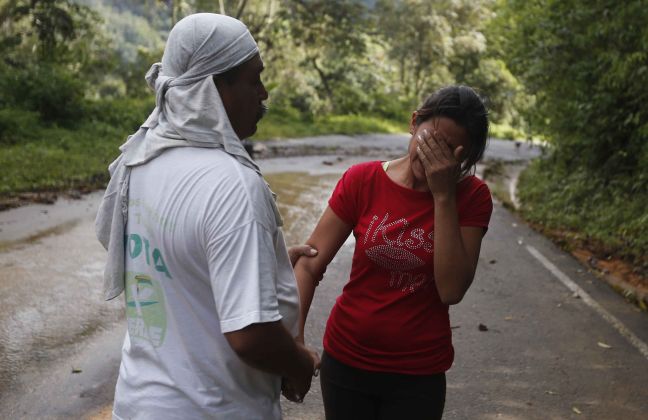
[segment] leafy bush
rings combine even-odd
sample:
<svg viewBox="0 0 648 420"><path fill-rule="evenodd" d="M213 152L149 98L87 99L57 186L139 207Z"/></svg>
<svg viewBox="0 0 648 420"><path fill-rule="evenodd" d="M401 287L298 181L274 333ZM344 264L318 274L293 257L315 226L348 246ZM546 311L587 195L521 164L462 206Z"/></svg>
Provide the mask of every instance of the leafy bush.
<svg viewBox="0 0 648 420"><path fill-rule="evenodd" d="M526 138L525 134L520 130L510 126L511 125L503 124L491 123L490 125L489 134L491 138L505 139L512 140L520 140Z"/></svg>
<svg viewBox="0 0 648 420"><path fill-rule="evenodd" d="M155 105L155 100L153 96L146 98L127 98L105 99L95 101L87 105L87 119L108 124L112 126L121 128L128 132L132 132L136 131L154 109Z"/></svg>
<svg viewBox="0 0 648 420"><path fill-rule="evenodd" d="M254 138L258 140L292 138L330 134L346 134L377 133L394 133L405 132L407 128L406 121L396 121L377 116L363 115L325 115L308 120L304 119L298 111L289 109L272 109L260 123Z"/></svg>
<svg viewBox="0 0 648 420"><path fill-rule="evenodd" d="M10 68L6 66L2 69L4 74L0 78L0 90L4 96L5 106L31 111L38 113L43 121L57 123L68 126L72 126L82 118L84 109L84 94L86 86L83 80L63 66L44 63L24 68Z"/></svg>
<svg viewBox="0 0 648 420"><path fill-rule="evenodd" d="M30 111L26 111L15 109L0 109L0 146L16 144L22 141L34 139L37 135L38 131L36 128L39 122L39 118L38 113Z"/></svg>
<svg viewBox="0 0 648 420"><path fill-rule="evenodd" d="M104 123L83 123L73 130L56 127L46 127L38 129L41 139L0 148L0 196L26 191L59 190L78 187L102 187L108 179L107 165L119 154L118 146L125 141L127 132Z"/></svg>
<svg viewBox="0 0 648 420"><path fill-rule="evenodd" d="M537 106L530 109L535 130L540 130L554 139L557 155L554 163L574 171L575 167L601 175L608 181L620 175L627 176L647 170L639 161L643 145L648 141L648 89L648 55L645 47L648 36L648 11L645 0L629 0L612 4L606 1L574 0L555 1L545 0L531 2L523 0L507 0L499 18L502 30L502 40L511 68L537 98Z"/></svg>
<svg viewBox="0 0 648 420"><path fill-rule="evenodd" d="M578 171L574 172L556 170L550 159L536 161L522 174L519 184L519 194L522 204L522 213L527 219L541 224L551 230L564 230L604 256L615 255L622 257L638 266L648 270L648 197L645 190L648 180L648 175L636 177L618 177L611 181L606 180L605 176Z"/></svg>

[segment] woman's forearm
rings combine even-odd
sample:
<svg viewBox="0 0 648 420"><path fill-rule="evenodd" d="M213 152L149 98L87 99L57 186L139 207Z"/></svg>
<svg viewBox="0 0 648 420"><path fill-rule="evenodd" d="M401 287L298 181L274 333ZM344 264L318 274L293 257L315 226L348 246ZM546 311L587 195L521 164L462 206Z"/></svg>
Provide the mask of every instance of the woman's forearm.
<svg viewBox="0 0 648 420"><path fill-rule="evenodd" d="M471 283L474 275L475 267L466 249L459 224L455 197L451 196L447 198L435 198L434 205L435 210L434 237L434 273L435 283L441 300L446 304L456 304L461 300Z"/></svg>
<svg viewBox="0 0 648 420"><path fill-rule="evenodd" d="M297 339L304 340L304 331L306 320L313 298L315 289L328 265L351 232L351 227L343 222L331 209L327 207L308 241L306 243L319 251L316 257L300 258L294 268L300 296L300 309Z"/></svg>
<svg viewBox="0 0 648 420"><path fill-rule="evenodd" d="M312 271L313 267L309 267L306 259L300 259L297 263L294 269L299 291L300 306L299 311L298 332L297 339L303 343L304 341L304 332L306 320L309 312L317 285L323 274L323 270L319 273L313 273Z"/></svg>

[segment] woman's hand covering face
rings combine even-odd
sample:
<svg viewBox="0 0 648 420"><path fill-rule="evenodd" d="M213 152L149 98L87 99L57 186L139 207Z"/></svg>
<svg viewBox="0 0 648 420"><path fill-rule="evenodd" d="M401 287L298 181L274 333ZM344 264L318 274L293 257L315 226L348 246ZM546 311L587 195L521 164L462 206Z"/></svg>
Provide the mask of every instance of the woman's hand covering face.
<svg viewBox="0 0 648 420"><path fill-rule="evenodd" d="M461 158L464 148L462 145L453 148L447 136L437 130L431 131L425 128L414 135L417 143L417 153L424 169L428 187L435 198L440 198L450 196L454 196L456 185L459 178L461 163Z"/></svg>

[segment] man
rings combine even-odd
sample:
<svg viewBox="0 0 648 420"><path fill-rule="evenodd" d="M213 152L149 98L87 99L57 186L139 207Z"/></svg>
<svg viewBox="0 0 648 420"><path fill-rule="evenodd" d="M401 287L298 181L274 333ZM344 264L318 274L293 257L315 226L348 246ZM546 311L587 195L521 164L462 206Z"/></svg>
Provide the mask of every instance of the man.
<svg viewBox="0 0 648 420"><path fill-rule="evenodd" d="M269 188L240 142L254 134L268 95L260 78L263 66L256 44L246 27L234 18L212 14L194 14L180 21L170 32L161 65L156 63L146 76L150 86L156 91L156 108L143 125L121 148L122 154L111 166L111 180L97 217L97 236L109 252L103 288L108 300L125 291L128 332L125 338L113 412L114 419L156 418L165 419L219 418L228 419L280 419L279 396L282 377L284 396L299 402L307 392L318 360L317 355L295 341L298 297L291 261L312 251L305 247L294 249L290 259L281 232L282 221Z"/></svg>

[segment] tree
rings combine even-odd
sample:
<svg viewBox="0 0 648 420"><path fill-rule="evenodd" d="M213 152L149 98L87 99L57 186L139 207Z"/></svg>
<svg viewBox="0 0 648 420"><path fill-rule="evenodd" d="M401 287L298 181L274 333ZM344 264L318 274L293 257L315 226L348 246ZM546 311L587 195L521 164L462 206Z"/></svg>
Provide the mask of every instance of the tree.
<svg viewBox="0 0 648 420"><path fill-rule="evenodd" d="M50 62L57 60L61 54L66 54L69 50L67 44L91 32L91 25L99 20L97 15L93 13L91 9L77 4L70 0L11 0L0 11L0 16L12 22L7 31L11 36L15 37L14 45L22 42L24 38L35 37L39 59ZM20 24L27 21L27 25ZM11 30L18 28L18 32Z"/></svg>
<svg viewBox="0 0 648 420"><path fill-rule="evenodd" d="M648 37L648 2L644 0L628 0L620 3L606 0L538 0L531 2L520 0L502 1L498 23L502 29L499 40L512 69L524 82L531 93L537 97L537 106L533 111L537 125L550 136L556 147L555 162L570 171L580 168L604 178L606 183L618 176L636 176L645 183L648 178L645 169L648 162L648 98L648 54L646 48Z"/></svg>
<svg viewBox="0 0 648 420"><path fill-rule="evenodd" d="M2 26L0 44L4 58L0 63L0 78L1 106L38 112L43 120L64 123L72 123L82 114L84 97L88 91L87 86L93 86L105 73L95 71L99 68L106 73L111 71L112 49L106 48L105 39L95 32L93 27L100 19L91 9L68 0L13 0L5 3L0 10L0 16L9 23Z"/></svg>

